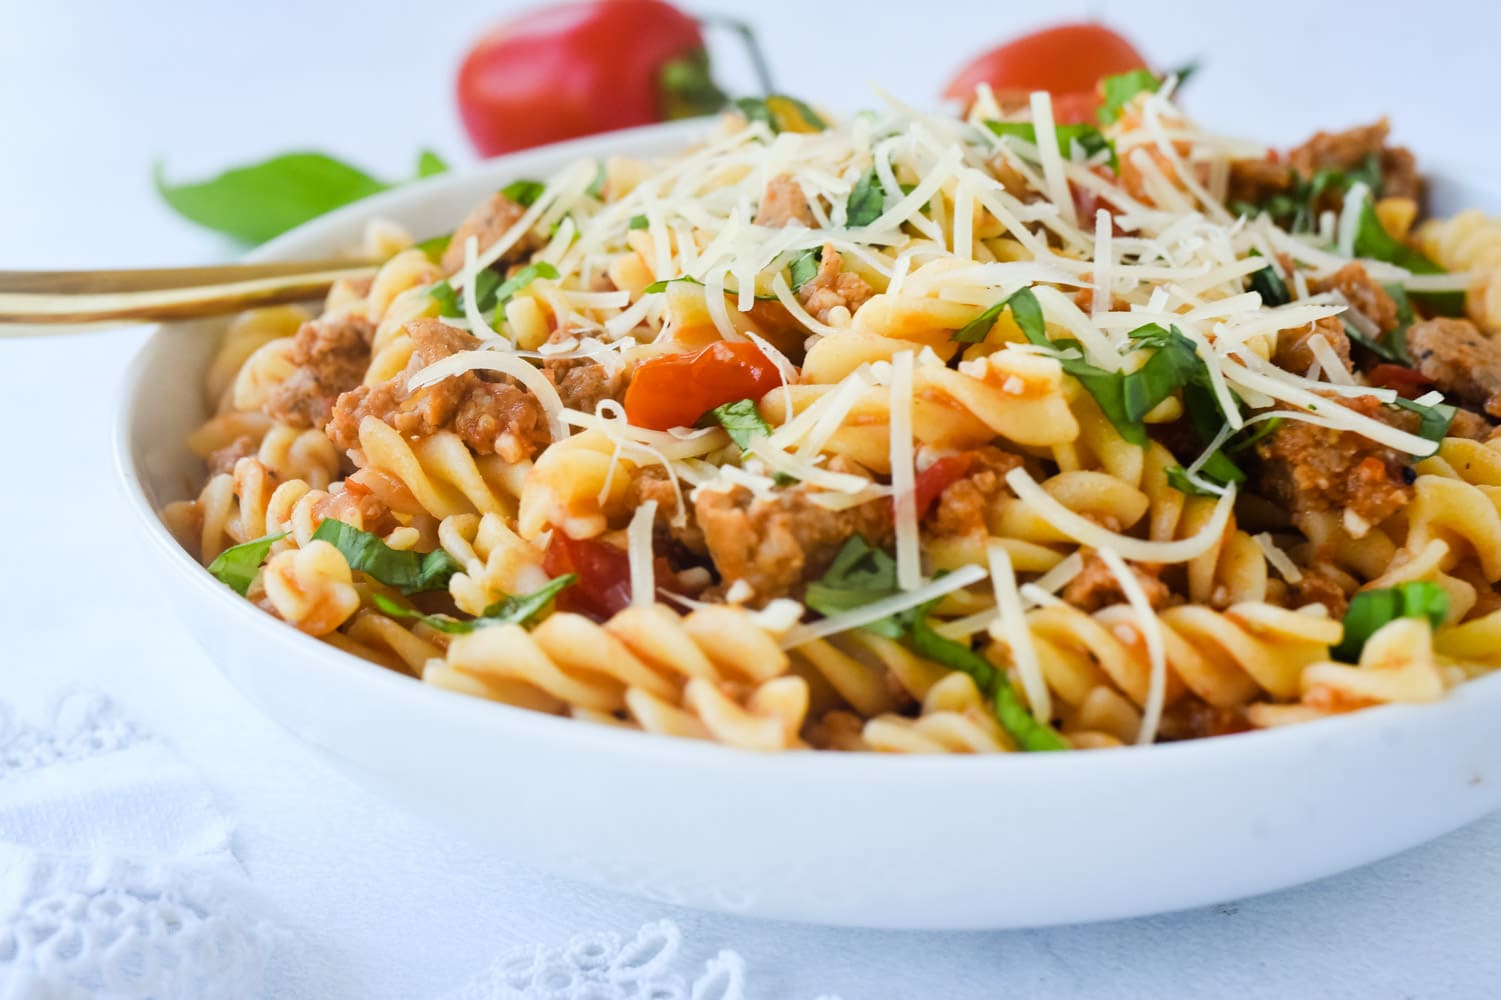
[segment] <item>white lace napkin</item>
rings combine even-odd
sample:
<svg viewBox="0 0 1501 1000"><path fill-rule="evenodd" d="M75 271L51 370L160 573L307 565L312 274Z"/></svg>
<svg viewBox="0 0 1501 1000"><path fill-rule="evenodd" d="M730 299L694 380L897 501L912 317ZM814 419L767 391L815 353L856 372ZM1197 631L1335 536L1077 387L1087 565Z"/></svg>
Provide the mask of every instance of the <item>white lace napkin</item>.
<svg viewBox="0 0 1501 1000"><path fill-rule="evenodd" d="M265 917L229 848L229 829L200 777L166 747L129 725L112 702L96 695L74 694L57 701L45 721L27 724L13 706L0 701L0 999L57 1000L76 998L246 998L259 996L267 961L280 934Z"/></svg>

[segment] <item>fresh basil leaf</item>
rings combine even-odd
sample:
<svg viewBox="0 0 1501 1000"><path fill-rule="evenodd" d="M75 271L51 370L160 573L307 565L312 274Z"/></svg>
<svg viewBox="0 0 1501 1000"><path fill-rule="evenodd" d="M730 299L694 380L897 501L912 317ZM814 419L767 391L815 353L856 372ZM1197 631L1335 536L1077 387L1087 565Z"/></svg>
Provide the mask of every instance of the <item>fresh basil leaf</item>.
<svg viewBox="0 0 1501 1000"><path fill-rule="evenodd" d="M461 291L454 288L446 278L429 288L429 295L438 302L440 316L461 317L465 315L464 300ZM488 268L477 272L475 279L476 308L483 313L494 308L496 292L501 282L498 274Z"/></svg>
<svg viewBox="0 0 1501 1000"><path fill-rule="evenodd" d="M643 294L652 294L665 292L670 284L682 282L694 285L703 286L703 281L687 275L655 281L643 289ZM759 300L768 301L777 299L774 294L758 294L754 297ZM728 297L738 297L738 290L726 288L724 294Z"/></svg>
<svg viewBox="0 0 1501 1000"><path fill-rule="evenodd" d="M1215 497L1219 495L1216 491L1204 488L1188 476L1187 470L1183 466L1174 464L1166 469L1166 476L1169 486L1178 491L1190 496Z"/></svg>
<svg viewBox="0 0 1501 1000"><path fill-rule="evenodd" d="M1283 421L1283 417L1272 417L1255 426L1248 434L1238 440L1227 443L1223 450L1230 454L1237 454L1252 448L1255 444L1275 431Z"/></svg>
<svg viewBox="0 0 1501 1000"><path fill-rule="evenodd" d="M848 198L846 206L846 227L857 228L869 225L881 216L885 209L885 191L873 166L854 186Z"/></svg>
<svg viewBox="0 0 1501 1000"><path fill-rule="evenodd" d="M1355 256L1378 260L1394 264L1414 274L1442 274L1447 272L1420 252L1393 238L1379 222L1369 194L1361 202L1353 248ZM1409 293L1435 312L1447 316L1463 316L1465 312L1465 295L1464 291L1442 292L1415 292Z"/></svg>
<svg viewBox="0 0 1501 1000"><path fill-rule="evenodd" d="M286 536L287 532L279 532L241 543L224 550L208 565L208 571L216 578L240 595L245 596L261 565L266 559L273 544Z"/></svg>
<svg viewBox="0 0 1501 1000"><path fill-rule="evenodd" d="M438 154L431 150L425 149L420 152L417 163L416 174L417 178L424 178L447 172L450 168L446 161Z"/></svg>
<svg viewBox="0 0 1501 1000"><path fill-rule="evenodd" d="M1349 323L1345 321L1344 328L1347 338L1354 344L1374 353L1382 360L1410 367L1411 361L1404 351L1400 352L1390 346L1386 337L1376 340L1369 338L1356 329Z"/></svg>
<svg viewBox="0 0 1501 1000"><path fill-rule="evenodd" d="M773 133L790 132L808 133L825 130L827 123L803 101L783 94L770 94L763 98L747 97L735 100L733 104L751 122L759 122L766 125Z"/></svg>
<svg viewBox="0 0 1501 1000"><path fill-rule="evenodd" d="M1156 92L1160 87L1162 81L1148 69L1139 68L1125 73L1107 77L1100 82L1104 97L1102 105L1098 112L1099 121L1103 124L1112 124L1118 120L1126 103L1139 94L1145 92Z"/></svg>
<svg viewBox="0 0 1501 1000"><path fill-rule="evenodd" d="M463 568L441 548L427 553L393 549L378 536L337 520L327 519L322 522L312 536L314 540L327 541L339 550L351 568L408 594L443 589L453 574Z"/></svg>
<svg viewBox="0 0 1501 1000"><path fill-rule="evenodd" d="M449 232L435 236L415 244L416 249L422 251L432 263L436 264L440 262L451 241L453 233Z"/></svg>
<svg viewBox="0 0 1501 1000"><path fill-rule="evenodd" d="M485 608L483 616L476 621L484 625L499 624L528 624L542 613L560 592L578 581L578 574L568 573L555 578L531 594L509 596Z"/></svg>
<svg viewBox="0 0 1501 1000"><path fill-rule="evenodd" d="M744 452L749 449L754 438L770 436L772 429L761 416L753 400L743 399L713 408L708 415L726 430L732 441Z"/></svg>
<svg viewBox="0 0 1501 1000"><path fill-rule="evenodd" d="M1006 298L991 306L951 336L952 340L963 343L979 343L984 341L1005 309L1011 308L1013 318L1029 342L1043 346L1053 346L1046 336L1046 326L1040 304L1031 288L1024 286Z"/></svg>
<svg viewBox="0 0 1501 1000"><path fill-rule="evenodd" d="M547 186L542 182L534 179L523 178L512 182L501 188L499 193L510 200L523 207L531 207L544 192Z"/></svg>
<svg viewBox="0 0 1501 1000"><path fill-rule="evenodd" d="M821 261L822 248L812 248L804 251L794 258L789 266L789 273L791 289L795 293L817 275Z"/></svg>
<svg viewBox="0 0 1501 1000"><path fill-rule="evenodd" d="M159 194L174 210L195 223L249 243L261 243L332 210L388 189L389 185L348 164L319 153L303 152L280 155L256 164L231 169L214 178L198 183L171 184L166 180L161 162L156 164L153 181Z"/></svg>
<svg viewBox="0 0 1501 1000"><path fill-rule="evenodd" d="M1050 725L1037 719L1026 707L1004 674L967 645L939 635L928 622L928 605L914 610L907 625L910 647L919 655L949 669L961 671L969 675L981 692L990 698L998 721L1022 750L1034 752L1068 750L1070 745Z"/></svg>
<svg viewBox="0 0 1501 1000"><path fill-rule="evenodd" d="M480 628L504 624L526 625L548 606L557 593L578 580L577 575L569 573L558 577L531 594L507 597L487 607L481 616L473 619L460 619L445 615L426 614L405 607L382 594L372 594L372 600L376 607L389 617L419 621L436 630L448 634L466 634Z"/></svg>
<svg viewBox="0 0 1501 1000"><path fill-rule="evenodd" d="M1091 160L1098 152L1108 151L1107 161L1113 170L1119 167L1114 145L1094 126L1086 123L1055 125L1055 134L1060 155L1067 159L1073 159L1073 147L1076 142L1086 158ZM1035 124L1028 122L1005 122L989 120L984 123L993 134L1001 137L1013 136L1035 146L1037 141Z"/></svg>
<svg viewBox="0 0 1501 1000"><path fill-rule="evenodd" d="M1357 663L1366 641L1381 627L1396 619L1405 617L1426 618L1435 629L1444 622L1449 608L1448 594L1434 582L1414 581L1401 584L1393 588L1361 591L1354 596L1343 619L1343 639L1331 652L1334 659L1349 663Z"/></svg>
<svg viewBox="0 0 1501 1000"><path fill-rule="evenodd" d="M560 276L555 266L546 262L537 262L521 267L511 276L494 288L492 295L493 307L497 314L519 292L523 290L538 278L557 280Z"/></svg>
<svg viewBox="0 0 1501 1000"><path fill-rule="evenodd" d="M1457 408L1451 404L1442 403L1426 406L1398 396L1389 405L1420 415L1421 419L1417 433L1425 439L1436 442L1442 442L1457 412Z"/></svg>
<svg viewBox="0 0 1501 1000"><path fill-rule="evenodd" d="M643 230L649 228L649 219L643 214L638 214L630 218L628 225L628 230Z"/></svg>
<svg viewBox="0 0 1501 1000"><path fill-rule="evenodd" d="M888 553L872 546L860 535L853 535L847 540L822 578L807 585L803 603L827 617L866 606L898 592L895 561ZM892 639L900 638L904 631L902 623L893 616L863 626L868 630Z"/></svg>
<svg viewBox="0 0 1501 1000"><path fill-rule="evenodd" d="M1273 265L1269 264L1262 269L1251 274L1249 280L1250 289L1258 293L1264 306L1273 307L1288 304L1291 300L1291 296L1284 281ZM1254 249L1252 255L1261 256Z"/></svg>

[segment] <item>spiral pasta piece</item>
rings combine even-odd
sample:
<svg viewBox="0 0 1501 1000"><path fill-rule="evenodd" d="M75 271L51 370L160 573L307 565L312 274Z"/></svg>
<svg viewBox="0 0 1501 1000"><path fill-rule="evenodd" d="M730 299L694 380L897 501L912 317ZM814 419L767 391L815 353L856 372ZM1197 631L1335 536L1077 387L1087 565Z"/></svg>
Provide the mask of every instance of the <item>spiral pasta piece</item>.
<svg viewBox="0 0 1501 1000"><path fill-rule="evenodd" d="M1414 235L1418 246L1432 259L1447 270L1470 272L1472 280L1466 295L1467 311L1476 324L1493 335L1501 334L1501 219L1489 216L1477 209L1469 209L1447 219L1431 219L1419 225Z"/></svg>

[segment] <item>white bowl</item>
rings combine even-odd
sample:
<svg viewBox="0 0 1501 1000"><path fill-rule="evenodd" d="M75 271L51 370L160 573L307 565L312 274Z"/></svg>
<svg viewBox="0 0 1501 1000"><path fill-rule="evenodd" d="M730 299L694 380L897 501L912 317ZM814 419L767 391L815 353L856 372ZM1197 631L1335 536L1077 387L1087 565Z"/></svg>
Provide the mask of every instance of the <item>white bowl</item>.
<svg viewBox="0 0 1501 1000"><path fill-rule="evenodd" d="M1119 918L1212 903L1286 887L1374 861L1459 827L1501 804L1501 675L1472 682L1434 706L1381 708L1277 730L1125 751L1028 755L910 757L829 753L755 754L531 713L433 688L347 655L273 619L214 580L166 532L156 513L164 503L187 496L202 468L183 443L205 414L199 387L220 322L163 325L147 343L128 373L119 436L120 471L188 627L237 686L260 708L361 783L504 855L582 880L661 900L722 911L832 924L914 928L1004 928ZM447 228L488 193L513 177L545 175L579 156L658 153L681 146L704 127L689 123L624 132L516 155L381 195L304 226L251 255L258 260L322 256L356 243L365 219L392 217L422 236ZM1451 186L1452 207L1485 201Z"/></svg>

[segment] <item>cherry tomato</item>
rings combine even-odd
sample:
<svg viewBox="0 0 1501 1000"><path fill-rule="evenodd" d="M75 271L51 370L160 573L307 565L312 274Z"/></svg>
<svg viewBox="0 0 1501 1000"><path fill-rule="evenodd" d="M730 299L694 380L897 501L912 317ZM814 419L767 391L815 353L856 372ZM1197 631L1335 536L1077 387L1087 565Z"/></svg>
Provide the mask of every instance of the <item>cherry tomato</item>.
<svg viewBox="0 0 1501 1000"><path fill-rule="evenodd" d="M498 26L471 49L461 66L456 87L462 120L477 151L488 156L586 135L711 112L724 104L724 95L711 80L699 23L663 0L588 0L534 9Z"/></svg>
<svg viewBox="0 0 1501 1000"><path fill-rule="evenodd" d="M602 622L631 604L629 558L626 552L601 541L590 539L572 539L560 530L555 530L543 558L543 569L552 577L570 573L578 574L578 581L561 591L556 598L556 607L560 610L582 614Z"/></svg>
<svg viewBox="0 0 1501 1000"><path fill-rule="evenodd" d="M1430 379L1413 369L1396 364L1382 363L1372 367L1367 375L1368 381L1373 385L1395 389L1402 397L1410 399L1416 398L1430 389L1433 384Z"/></svg>
<svg viewBox="0 0 1501 1000"><path fill-rule="evenodd" d="M932 506L947 488L967 474L973 463L973 456L967 452L939 458L916 476L914 491L915 502L919 519L926 516Z"/></svg>
<svg viewBox="0 0 1501 1000"><path fill-rule="evenodd" d="M1004 103L1025 103L1029 92L1042 89L1052 94L1054 119L1060 123L1093 122L1099 105L1098 84L1102 78L1146 67L1146 62L1132 44L1116 32L1097 24L1082 23L1056 26L1026 35L982 54L961 69L944 91L944 96L969 102L978 84L987 83Z"/></svg>
<svg viewBox="0 0 1501 1000"><path fill-rule="evenodd" d="M783 382L778 370L753 343L720 341L699 351L658 356L641 363L633 374L625 395L624 406L629 423L639 427L658 430L692 426L707 412L721 405L743 399L757 400Z"/></svg>

